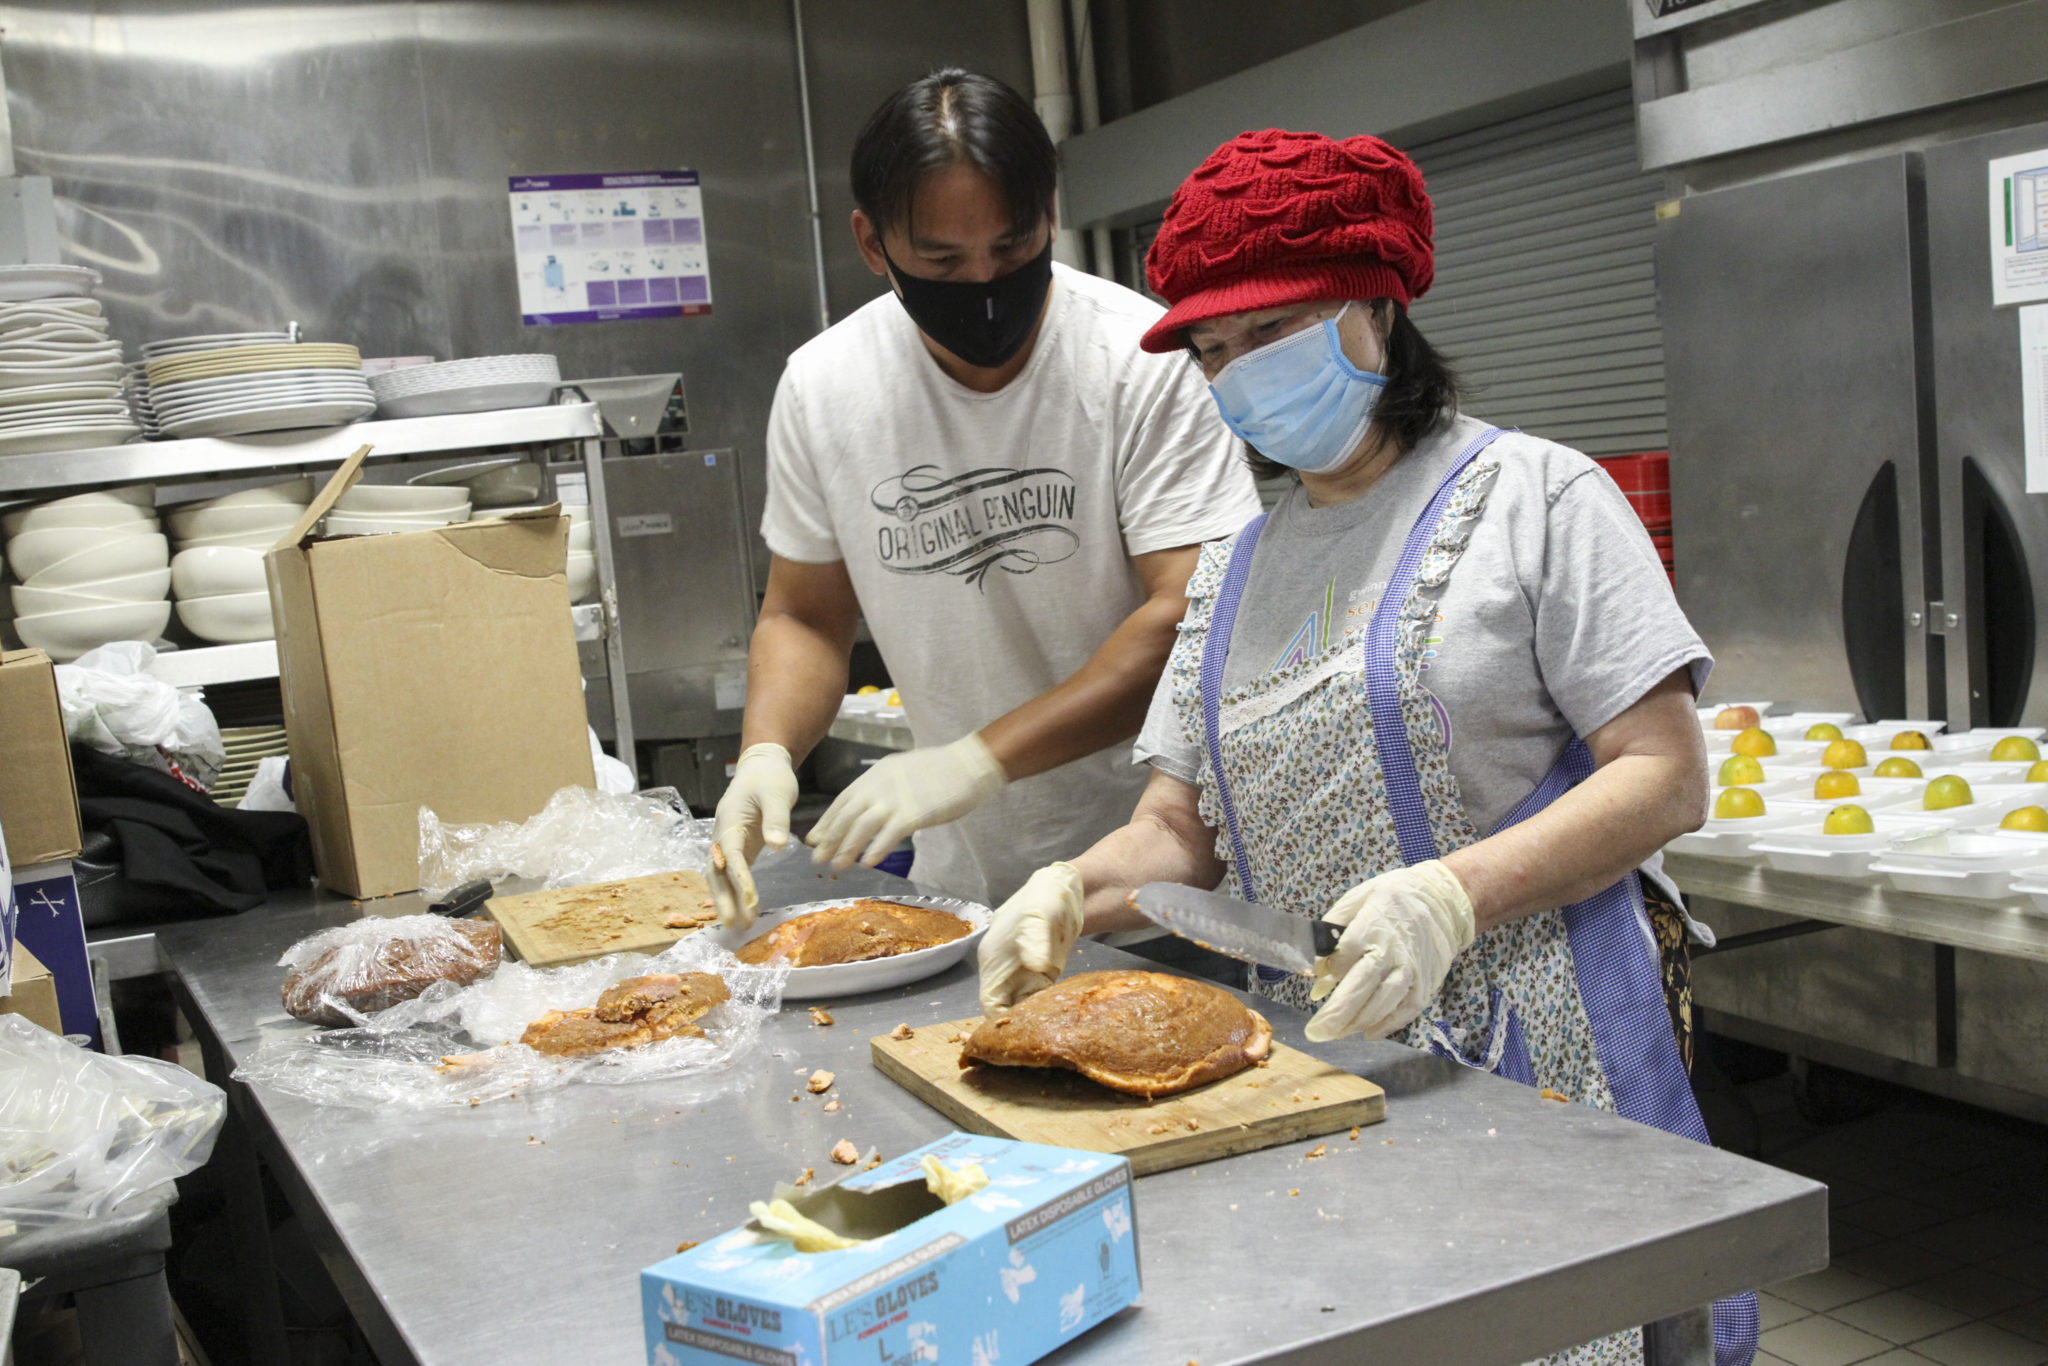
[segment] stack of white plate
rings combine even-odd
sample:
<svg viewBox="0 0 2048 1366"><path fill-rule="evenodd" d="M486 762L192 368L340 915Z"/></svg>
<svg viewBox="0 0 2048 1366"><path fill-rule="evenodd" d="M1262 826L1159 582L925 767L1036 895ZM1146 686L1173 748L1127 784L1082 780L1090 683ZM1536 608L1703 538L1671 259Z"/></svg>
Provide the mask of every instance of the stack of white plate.
<svg viewBox="0 0 2048 1366"><path fill-rule="evenodd" d="M0 515L7 565L20 582L9 584L7 595L14 637L64 663L113 640L156 641L170 619L168 549L154 513L154 487L140 486L78 495Z"/></svg>
<svg viewBox="0 0 2048 1366"><path fill-rule="evenodd" d="M124 369L121 344L111 338L98 301L85 296L101 277L84 266L39 265L0 267L0 454L53 452L120 443L136 435L137 428L120 393Z"/></svg>
<svg viewBox="0 0 2048 1366"><path fill-rule="evenodd" d="M183 506L168 517L177 552L170 562L171 587L179 620L196 638L219 645L271 639L275 636L264 564L265 553L280 540L302 514L314 491L308 476Z"/></svg>
<svg viewBox="0 0 2048 1366"><path fill-rule="evenodd" d="M221 729L221 735L226 759L207 794L218 805L234 807L242 800L264 757L288 757L289 747L285 728L279 725Z"/></svg>
<svg viewBox="0 0 2048 1366"><path fill-rule="evenodd" d="M401 368L368 378L382 418L404 418L546 405L561 382L557 358L546 354L521 354L467 359Z"/></svg>
<svg viewBox="0 0 2048 1366"><path fill-rule="evenodd" d="M149 360L149 402L164 435L176 438L235 436L259 432L345 424L369 416L376 406L361 370L360 355L354 346L311 343L261 343L210 347Z"/></svg>
<svg viewBox="0 0 2048 1366"><path fill-rule="evenodd" d="M292 339L289 333L280 331L250 333L208 334L162 340L143 344L141 348L143 360L128 366L127 395L130 407L146 438L156 439L163 435L153 404L148 375L148 363L153 360L246 345L269 345L289 343Z"/></svg>
<svg viewBox="0 0 2048 1366"><path fill-rule="evenodd" d="M583 601L597 592L598 582L594 544L594 530L588 505L563 506L562 511L569 521L567 569L567 582L572 603ZM544 504L490 508L488 515L494 517L507 517L515 514L540 511Z"/></svg>
<svg viewBox="0 0 2048 1366"><path fill-rule="evenodd" d="M325 534L333 536L380 534L421 530L470 520L472 508L466 487L445 487L359 484L339 497L324 523Z"/></svg>

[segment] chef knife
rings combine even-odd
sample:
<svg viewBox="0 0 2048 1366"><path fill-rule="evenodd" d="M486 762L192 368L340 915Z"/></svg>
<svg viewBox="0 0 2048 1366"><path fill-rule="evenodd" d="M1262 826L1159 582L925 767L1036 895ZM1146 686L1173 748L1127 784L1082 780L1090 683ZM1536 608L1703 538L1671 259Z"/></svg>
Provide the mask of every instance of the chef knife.
<svg viewBox="0 0 2048 1366"><path fill-rule="evenodd" d="M1315 960L1333 952L1344 927L1322 920L1293 915L1217 893L1169 882L1151 882L1135 890L1127 904L1163 928L1213 950L1244 961L1276 967L1302 974L1313 973Z"/></svg>

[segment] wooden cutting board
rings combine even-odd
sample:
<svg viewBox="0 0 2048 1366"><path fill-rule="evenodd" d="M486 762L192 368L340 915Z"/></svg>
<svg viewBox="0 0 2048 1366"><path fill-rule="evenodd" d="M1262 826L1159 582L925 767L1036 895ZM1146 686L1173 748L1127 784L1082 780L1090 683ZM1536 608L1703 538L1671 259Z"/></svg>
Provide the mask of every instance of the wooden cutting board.
<svg viewBox="0 0 2048 1366"><path fill-rule="evenodd" d="M1385 1117L1385 1092L1370 1082L1276 1042L1267 1063L1188 1092L1151 1101L1114 1091L1074 1074L1038 1069L958 1066L961 1043L980 1021L972 1019L918 1028L906 1040L882 1034L871 1039L871 1055L878 1070L967 1130L996 1137L1123 1155L1141 1175L1376 1123Z"/></svg>
<svg viewBox="0 0 2048 1366"><path fill-rule="evenodd" d="M507 944L520 960L537 967L565 965L617 952L659 953L693 930L716 921L716 911L703 875L684 871L490 899L483 910L501 926ZM687 924L670 925L678 917Z"/></svg>

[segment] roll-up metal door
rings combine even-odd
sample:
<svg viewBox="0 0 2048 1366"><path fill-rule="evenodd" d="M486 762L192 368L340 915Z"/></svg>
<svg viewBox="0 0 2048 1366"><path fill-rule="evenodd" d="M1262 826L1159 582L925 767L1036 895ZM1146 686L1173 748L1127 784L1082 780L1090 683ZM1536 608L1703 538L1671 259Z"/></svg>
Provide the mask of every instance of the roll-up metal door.
<svg viewBox="0 0 2048 1366"><path fill-rule="evenodd" d="M1599 456L1667 448L1662 342L1653 278L1654 209L1662 194L1661 178L1638 169L1631 94L1621 89L1406 149L1423 169L1435 207L1436 277L1432 289L1411 311L1420 329L1454 364L1466 385L1465 407L1477 415ZM1143 258L1158 225L1133 232L1132 279L1143 281Z"/></svg>

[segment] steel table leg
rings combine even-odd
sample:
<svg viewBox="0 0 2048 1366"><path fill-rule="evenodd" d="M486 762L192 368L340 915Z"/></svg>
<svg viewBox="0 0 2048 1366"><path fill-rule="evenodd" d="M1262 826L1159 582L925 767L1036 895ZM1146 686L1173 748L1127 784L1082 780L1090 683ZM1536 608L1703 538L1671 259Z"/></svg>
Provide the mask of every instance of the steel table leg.
<svg viewBox="0 0 2048 1366"><path fill-rule="evenodd" d="M1715 1359L1711 1307L1703 1307L1653 1322L1644 1328L1644 1366L1714 1366Z"/></svg>
<svg viewBox="0 0 2048 1366"><path fill-rule="evenodd" d="M231 1080L231 1069L209 1025L187 999L180 1002L200 1042L207 1076L228 1091L229 1102L213 1158L222 1172L234 1249L235 1271L242 1292L244 1325L249 1360L261 1363L289 1361L289 1350L259 1161L241 1107L252 1102L243 1087Z"/></svg>

